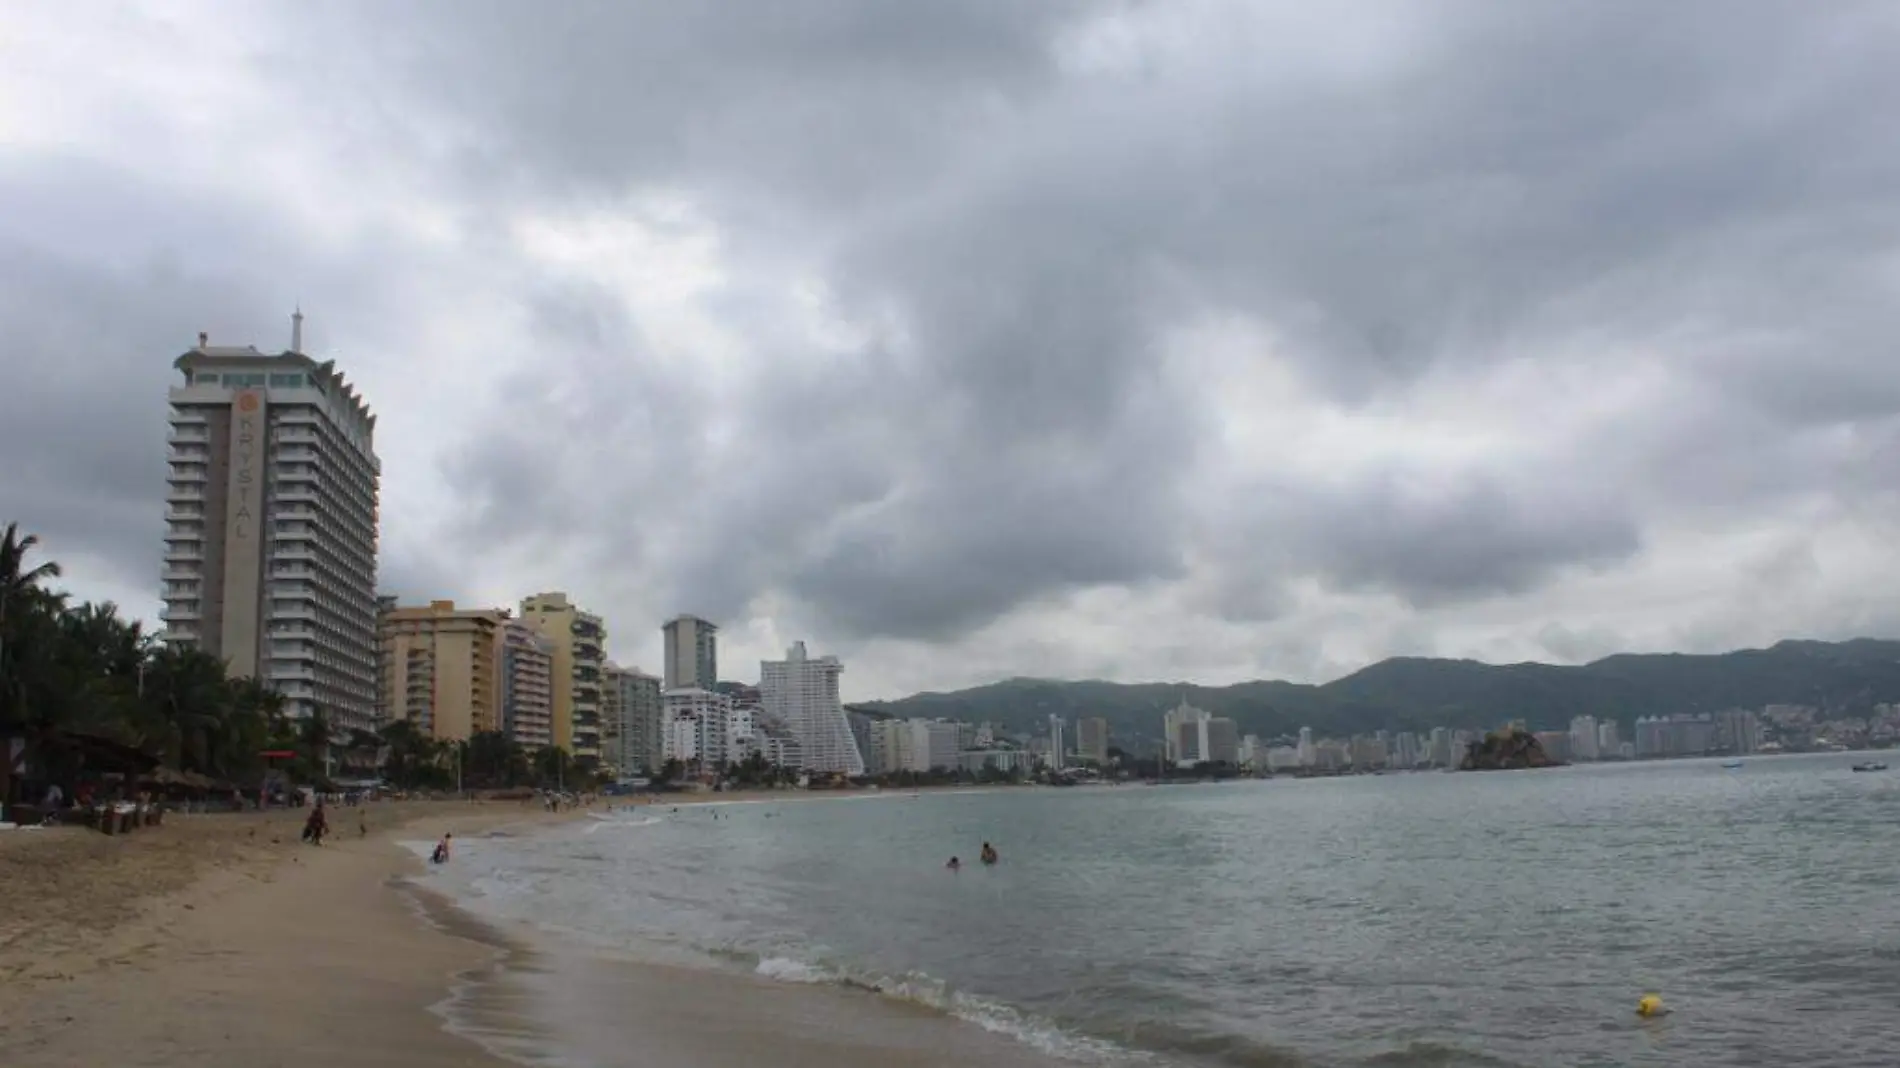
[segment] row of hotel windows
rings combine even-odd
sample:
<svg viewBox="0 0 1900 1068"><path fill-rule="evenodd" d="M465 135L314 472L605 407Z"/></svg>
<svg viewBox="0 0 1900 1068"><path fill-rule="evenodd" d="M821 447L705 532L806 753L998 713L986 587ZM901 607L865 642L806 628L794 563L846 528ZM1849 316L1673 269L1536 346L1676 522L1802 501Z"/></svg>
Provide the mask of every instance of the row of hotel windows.
<svg viewBox="0 0 1900 1068"><path fill-rule="evenodd" d="M233 372L221 374L200 372L193 375L191 380L193 384L221 384L240 388L262 386L273 388L293 388L315 385L313 376L302 373L245 373Z"/></svg>

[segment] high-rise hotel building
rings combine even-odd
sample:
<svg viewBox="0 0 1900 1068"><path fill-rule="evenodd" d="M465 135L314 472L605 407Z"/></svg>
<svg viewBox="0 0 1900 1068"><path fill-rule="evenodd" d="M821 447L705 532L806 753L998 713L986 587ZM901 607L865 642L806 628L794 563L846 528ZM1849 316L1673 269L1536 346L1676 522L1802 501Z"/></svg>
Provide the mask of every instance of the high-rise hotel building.
<svg viewBox="0 0 1900 1068"><path fill-rule="evenodd" d="M840 679L844 668L836 656L810 657L802 640L791 645L783 661L762 661L760 689L764 710L777 720L786 724L801 747L803 765L807 770L856 776L865 774L865 765L841 702ZM955 742L953 733L951 758L954 763Z"/></svg>
<svg viewBox="0 0 1900 1068"><path fill-rule="evenodd" d="M717 685L717 626L708 621L692 615L681 615L663 624L664 658L662 676L664 689L695 688L710 691Z"/></svg>
<svg viewBox="0 0 1900 1068"><path fill-rule="evenodd" d="M300 315L288 351L271 356L250 347L211 346L206 336L174 362L184 380L171 389L166 547L162 565L164 641L197 647L223 658L232 676L257 678L283 696L288 713L303 718L321 709L337 731L374 728L378 701L376 572L380 465L373 448L374 415L333 364L300 353Z"/></svg>

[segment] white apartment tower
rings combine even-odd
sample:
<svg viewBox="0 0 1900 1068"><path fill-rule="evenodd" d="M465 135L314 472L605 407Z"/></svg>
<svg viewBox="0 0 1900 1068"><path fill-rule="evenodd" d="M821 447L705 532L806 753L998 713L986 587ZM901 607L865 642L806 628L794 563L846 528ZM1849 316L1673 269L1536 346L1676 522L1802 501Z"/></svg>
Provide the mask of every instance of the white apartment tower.
<svg viewBox="0 0 1900 1068"><path fill-rule="evenodd" d="M1168 763L1178 766L1192 766L1212 760L1209 726L1213 717L1207 711L1191 706L1184 697L1178 706L1164 713L1164 757Z"/></svg>
<svg viewBox="0 0 1900 1068"><path fill-rule="evenodd" d="M717 682L717 626L696 616L681 615L663 625L664 644L663 685L665 689L693 688L713 690Z"/></svg>
<svg viewBox="0 0 1900 1068"><path fill-rule="evenodd" d="M378 700L376 576L380 466L372 445L376 417L331 362L301 353L301 314L296 315L290 350L270 356L251 347L211 346L206 335L174 362L184 381L171 388L166 546L162 570L164 642L202 648L224 660L233 677L254 677L281 694L293 717L325 712L336 732L374 728Z"/></svg>
<svg viewBox="0 0 1900 1068"><path fill-rule="evenodd" d="M783 661L762 661L760 689L764 710L785 723L799 741L805 770L859 776L865 774L865 767L840 699L840 682L843 666L835 656L809 658L803 641L792 644Z"/></svg>

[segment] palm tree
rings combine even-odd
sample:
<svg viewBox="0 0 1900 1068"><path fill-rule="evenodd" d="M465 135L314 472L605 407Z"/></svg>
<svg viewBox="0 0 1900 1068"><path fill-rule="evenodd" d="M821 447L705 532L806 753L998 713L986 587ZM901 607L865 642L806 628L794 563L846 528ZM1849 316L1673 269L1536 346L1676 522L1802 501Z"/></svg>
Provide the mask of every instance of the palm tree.
<svg viewBox="0 0 1900 1068"><path fill-rule="evenodd" d="M29 569L25 567L25 558L40 543L37 535L20 535L17 523L9 522L0 536L0 638L4 636L13 609L19 598L29 591L40 588L47 580L60 577L62 573L59 565L51 560Z"/></svg>
<svg viewBox="0 0 1900 1068"><path fill-rule="evenodd" d="M150 644L138 622L122 619L115 604L107 602L77 606L60 614L60 640L56 658L59 664L59 718L75 727L118 736L120 741L136 743L140 730L143 679Z"/></svg>
<svg viewBox="0 0 1900 1068"><path fill-rule="evenodd" d="M18 643L30 626L49 615L60 595L47 593L43 583L62 574L57 562L48 561L30 568L26 566L26 557L39 543L37 536L19 534L17 523L8 523L0 537L0 702L0 722L12 721L17 724L24 718L25 695L19 692L25 681L18 668L24 659Z"/></svg>
<svg viewBox="0 0 1900 1068"><path fill-rule="evenodd" d="M44 590L44 583L62 574L57 563L50 561L28 568L25 559L39 543L37 536L20 534L17 524L9 522L0 536L0 801L10 801L12 761L3 740L14 732L24 732L34 711L36 680L43 679L53 645L45 627L63 601L63 596Z"/></svg>
<svg viewBox="0 0 1900 1068"><path fill-rule="evenodd" d="M231 721L232 694L222 661L199 648L169 647L156 651L147 672L145 705L151 718L146 739L160 749L168 763L179 768L213 774L234 769L224 768L227 746L219 744Z"/></svg>

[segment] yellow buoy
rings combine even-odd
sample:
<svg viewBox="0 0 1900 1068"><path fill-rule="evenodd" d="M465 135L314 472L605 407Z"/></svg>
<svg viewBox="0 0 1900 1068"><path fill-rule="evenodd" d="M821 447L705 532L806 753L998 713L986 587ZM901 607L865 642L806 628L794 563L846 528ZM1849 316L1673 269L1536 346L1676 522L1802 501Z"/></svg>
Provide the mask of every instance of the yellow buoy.
<svg viewBox="0 0 1900 1068"><path fill-rule="evenodd" d="M1637 1015L1644 1017L1653 1017L1663 1015L1667 1012L1659 995L1647 994L1640 998L1637 1007Z"/></svg>

